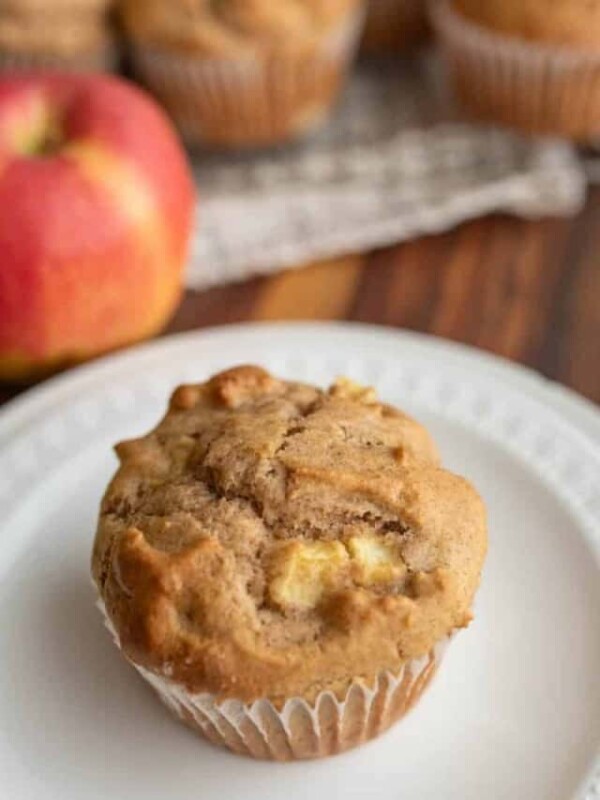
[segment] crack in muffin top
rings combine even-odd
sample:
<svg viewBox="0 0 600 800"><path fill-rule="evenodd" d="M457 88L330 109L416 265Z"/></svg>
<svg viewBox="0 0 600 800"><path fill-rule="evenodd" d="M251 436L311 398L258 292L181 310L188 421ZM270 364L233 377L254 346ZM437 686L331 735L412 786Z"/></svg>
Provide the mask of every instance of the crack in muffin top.
<svg viewBox="0 0 600 800"><path fill-rule="evenodd" d="M189 690L248 700L267 697L276 702L295 695L311 699L324 688L341 694L357 677L371 683L382 669L397 672L408 659L426 655L438 641L467 624L486 549L485 514L481 500L467 481L440 468L436 448L426 430L406 415L378 401L373 391L340 379L328 391L277 379L258 367L246 366L220 373L206 383L179 387L172 396L168 413L149 435L116 446L121 465L103 499L93 558L93 575L125 653L135 662L184 684Z"/></svg>
<svg viewBox="0 0 600 800"><path fill-rule="evenodd" d="M122 11L125 24L130 34L137 41L207 56L234 57L285 50L291 52L303 51L318 46L322 39L351 13L360 8L360 0L244 0L179 0L169 3L164 0L124 0Z"/></svg>

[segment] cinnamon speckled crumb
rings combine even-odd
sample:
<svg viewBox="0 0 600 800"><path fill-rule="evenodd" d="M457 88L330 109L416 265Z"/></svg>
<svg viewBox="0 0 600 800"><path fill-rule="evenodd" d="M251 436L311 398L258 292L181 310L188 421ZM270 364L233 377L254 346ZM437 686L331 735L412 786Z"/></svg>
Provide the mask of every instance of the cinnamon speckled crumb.
<svg viewBox="0 0 600 800"><path fill-rule="evenodd" d="M467 481L440 468L435 447L424 428L401 412L379 403L373 391L339 380L329 391L276 379L258 367L243 366L217 375L203 385L180 387L172 397L168 414L149 435L117 446L121 465L103 500L93 556L93 575L124 650L133 661L160 674L169 663L170 677L191 689L244 700L301 696L310 699L325 687L341 692L359 675L370 681L382 670L397 672L408 659L424 657L437 642L467 623L486 549L485 513L480 499Z"/></svg>

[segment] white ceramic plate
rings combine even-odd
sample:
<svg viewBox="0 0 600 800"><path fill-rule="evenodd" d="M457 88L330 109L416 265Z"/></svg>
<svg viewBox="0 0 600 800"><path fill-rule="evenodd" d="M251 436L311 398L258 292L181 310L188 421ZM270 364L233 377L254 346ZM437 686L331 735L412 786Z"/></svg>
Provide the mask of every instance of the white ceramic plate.
<svg viewBox="0 0 600 800"><path fill-rule="evenodd" d="M387 800L563 800L600 797L600 776L593 777L600 741L600 424L594 408L526 371L480 353L429 338L362 326L282 325L230 327L163 340L96 363L49 382L8 407L0 415L0 798L11 800L213 800L298 800L302 798L381 798ZM200 380L218 369L240 362L258 362L285 376L326 383L339 373L376 386L384 399L402 406L432 428L449 467L472 478L486 499L490 522L490 549L473 625L457 637L432 688L410 716L384 737L349 754L321 762L282 765L254 762L216 750L175 722L116 651L96 609L87 571L99 497L116 464L109 447L115 440L145 432L162 413L169 390L180 381Z"/></svg>

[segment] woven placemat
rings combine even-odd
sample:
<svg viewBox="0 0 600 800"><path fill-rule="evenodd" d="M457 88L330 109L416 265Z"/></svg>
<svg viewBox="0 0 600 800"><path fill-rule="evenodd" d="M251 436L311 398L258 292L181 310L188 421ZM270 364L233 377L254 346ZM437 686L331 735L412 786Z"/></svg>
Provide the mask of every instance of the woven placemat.
<svg viewBox="0 0 600 800"><path fill-rule="evenodd" d="M574 214L581 208L586 192L586 170L575 149L563 142L527 139L506 131L471 125L458 119L436 55L422 54L413 58L360 64L350 80L339 107L326 128L310 140L301 144L262 153L193 156L200 197L188 282L190 288L204 288L321 259L391 244L417 235L445 230L463 221L498 210L526 217ZM587 166L591 177L597 168L591 160Z"/></svg>

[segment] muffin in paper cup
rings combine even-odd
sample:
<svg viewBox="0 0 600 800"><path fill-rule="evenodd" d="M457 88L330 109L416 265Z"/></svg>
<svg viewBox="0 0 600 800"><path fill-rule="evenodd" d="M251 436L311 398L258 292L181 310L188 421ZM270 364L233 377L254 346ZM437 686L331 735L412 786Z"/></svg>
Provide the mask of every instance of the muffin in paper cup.
<svg viewBox="0 0 600 800"><path fill-rule="evenodd" d="M381 671L371 686L358 680L351 683L341 698L331 691L320 692L311 703L301 697L290 698L277 705L266 698L247 703L232 699L220 700L216 695L208 693L193 693L164 674L158 674L132 662L136 670L150 685L164 704L179 720L214 744L228 749L238 754L266 760L285 761L320 758L341 753L377 737L405 715L416 704L436 673L448 645L448 640L437 643L427 656L409 661L396 674ZM119 638L101 600L97 604L116 645L120 648Z"/></svg>
<svg viewBox="0 0 600 800"><path fill-rule="evenodd" d="M430 7L432 22L445 51L457 97L468 113L476 118L518 128L526 133L563 136L584 143L594 142L600 135L600 49L523 39L480 25L457 12L448 0L431 0Z"/></svg>
<svg viewBox="0 0 600 800"><path fill-rule="evenodd" d="M214 743L240 754L280 761L325 757L353 748L385 731L417 702L437 670L449 638L472 619L470 610L486 551L485 511L479 497L467 481L440 468L435 445L424 428L401 412L378 401L373 391L342 379L326 390L276 379L260 368L245 366L222 372L203 384L180 387L173 395L167 415L149 435L117 445L121 465L103 499L92 559L92 575L99 594L98 604L119 649L178 718Z"/></svg>
<svg viewBox="0 0 600 800"><path fill-rule="evenodd" d="M426 0L369 0L364 32L362 39L361 49L365 54L372 55L383 53L393 53L422 44L429 38L430 30L426 7Z"/></svg>
<svg viewBox="0 0 600 800"><path fill-rule="evenodd" d="M351 7L333 29L328 31L308 50L281 49L268 52L245 53L214 56L160 47L144 42L131 42L131 52L134 71L165 107L189 143L206 144L219 147L249 147L279 144L308 134L324 122L339 94L357 46L364 19L364 10Z"/></svg>

